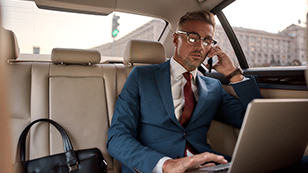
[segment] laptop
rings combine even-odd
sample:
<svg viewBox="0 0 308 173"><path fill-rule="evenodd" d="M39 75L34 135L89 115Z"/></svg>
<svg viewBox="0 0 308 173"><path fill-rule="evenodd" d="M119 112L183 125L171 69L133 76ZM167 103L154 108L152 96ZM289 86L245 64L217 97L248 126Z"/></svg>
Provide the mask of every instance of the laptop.
<svg viewBox="0 0 308 173"><path fill-rule="evenodd" d="M245 116L232 157L232 161L226 165L219 165L211 167L198 169L200 170L190 171L196 173L215 172L242 173L248 173L273 172L297 164L301 161L308 141L308 99L255 99L248 105Z"/></svg>

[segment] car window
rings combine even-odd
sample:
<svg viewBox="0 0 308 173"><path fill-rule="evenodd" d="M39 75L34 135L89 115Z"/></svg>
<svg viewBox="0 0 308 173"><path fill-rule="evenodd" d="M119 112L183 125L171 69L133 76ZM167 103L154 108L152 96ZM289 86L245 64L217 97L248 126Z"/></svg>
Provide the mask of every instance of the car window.
<svg viewBox="0 0 308 173"><path fill-rule="evenodd" d="M306 44L305 40L306 34L305 35L306 23L306 13L307 5L306 0L248 0L237 0L224 9L223 11L234 31L241 45L248 63L249 67L263 67L286 66L297 66L306 65ZM235 59L235 54L232 54L232 47L224 46L224 44L220 44L224 50L231 51L230 56ZM224 42L226 40L218 38L219 42Z"/></svg>
<svg viewBox="0 0 308 173"><path fill-rule="evenodd" d="M217 41L217 45L228 55L230 56L230 57L233 61L236 66L240 66L238 60L231 44L228 38L226 33L223 28L217 16L215 16L216 24L214 39ZM213 62L214 64L218 61L217 56L214 56L213 58ZM207 59L206 60L207 62Z"/></svg>
<svg viewBox="0 0 308 173"><path fill-rule="evenodd" d="M38 58L50 57L41 55L50 55L53 48L57 47L70 48L93 49L98 50L105 59L115 59L123 57L123 53L125 48L126 42L131 39L158 40L167 22L154 18L118 12L114 12L106 16L71 13L54 11L48 10L38 9L34 2L29 1L1 0L3 20L3 27L14 31L17 37L21 54L19 59L32 59L36 56L32 54L39 54Z"/></svg>

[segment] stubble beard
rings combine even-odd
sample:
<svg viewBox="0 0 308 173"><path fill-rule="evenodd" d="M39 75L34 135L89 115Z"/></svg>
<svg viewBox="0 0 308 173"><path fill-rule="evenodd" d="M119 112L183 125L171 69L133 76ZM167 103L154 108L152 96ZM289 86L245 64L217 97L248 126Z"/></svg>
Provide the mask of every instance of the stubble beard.
<svg viewBox="0 0 308 173"><path fill-rule="evenodd" d="M188 69L189 70L194 70L199 67L202 63L204 60L205 58L202 54L202 58L199 60L195 60L189 56L188 56L185 58L184 59L181 55L180 57L183 61L185 65Z"/></svg>

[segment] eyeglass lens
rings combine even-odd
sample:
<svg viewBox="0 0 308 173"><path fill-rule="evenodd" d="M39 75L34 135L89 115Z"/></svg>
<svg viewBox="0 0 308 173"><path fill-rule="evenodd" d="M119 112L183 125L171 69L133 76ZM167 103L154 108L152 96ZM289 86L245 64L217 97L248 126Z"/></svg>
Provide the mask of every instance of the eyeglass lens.
<svg viewBox="0 0 308 173"><path fill-rule="evenodd" d="M191 33L190 33L187 38L188 42L193 45L194 43L195 45L195 43L200 41L200 37L198 35ZM208 39L204 39L206 40L201 40L203 41L203 45L206 46L211 44L212 42L212 40Z"/></svg>

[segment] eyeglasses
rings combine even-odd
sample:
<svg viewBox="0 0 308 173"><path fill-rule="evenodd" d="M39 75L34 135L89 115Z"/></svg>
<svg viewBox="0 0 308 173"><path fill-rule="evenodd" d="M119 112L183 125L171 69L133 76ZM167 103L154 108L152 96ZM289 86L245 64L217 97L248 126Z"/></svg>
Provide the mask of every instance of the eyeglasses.
<svg viewBox="0 0 308 173"><path fill-rule="evenodd" d="M202 45L205 46L213 45L217 44L217 41L213 40L215 39L207 38L202 38L199 34L191 32L179 31L177 31L177 33L184 34L188 35L187 36L187 42L191 45L195 45L198 41L199 43L200 38L203 42Z"/></svg>

